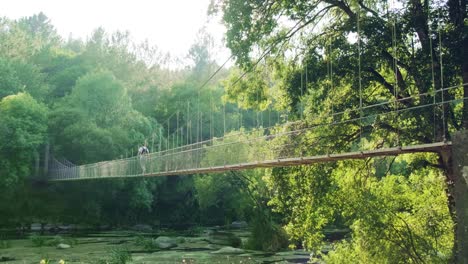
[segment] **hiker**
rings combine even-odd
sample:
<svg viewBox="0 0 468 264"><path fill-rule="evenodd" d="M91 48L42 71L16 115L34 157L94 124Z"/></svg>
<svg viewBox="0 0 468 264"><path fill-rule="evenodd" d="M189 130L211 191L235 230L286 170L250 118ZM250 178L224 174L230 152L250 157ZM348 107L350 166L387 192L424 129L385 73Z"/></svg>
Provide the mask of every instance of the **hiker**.
<svg viewBox="0 0 468 264"><path fill-rule="evenodd" d="M138 152L140 163L140 165L142 169L142 174L145 174L146 172L146 155L149 154L149 150L146 145L146 142L144 146L139 147Z"/></svg>

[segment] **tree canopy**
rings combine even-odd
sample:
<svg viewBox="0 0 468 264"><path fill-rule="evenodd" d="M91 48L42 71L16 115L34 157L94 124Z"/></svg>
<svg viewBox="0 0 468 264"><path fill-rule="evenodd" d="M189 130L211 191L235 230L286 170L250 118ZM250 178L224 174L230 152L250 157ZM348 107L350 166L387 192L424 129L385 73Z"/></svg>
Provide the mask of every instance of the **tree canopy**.
<svg viewBox="0 0 468 264"><path fill-rule="evenodd" d="M360 263L449 263L453 257L455 221L451 202L450 165L442 155L431 153L270 169L258 169L244 172L172 177L139 178L36 184L47 170L47 161L59 161L68 166L99 162L135 156L139 146L146 143L152 152L228 135L231 143L271 133L330 122L331 126L316 126L296 138L262 138L264 144L236 145L236 155L244 157L257 155L265 146L282 151L285 145L294 144L303 155L313 156L328 151L342 152L448 140L452 131L468 127L467 84L468 61L467 54L466 5L459 1L436 2L411 0L405 2L320 0L316 1L276 1L212 0L211 12L220 13L227 29L226 43L237 63L232 68L221 68L213 58L211 37L202 30L186 56L192 61L184 68L172 69L163 63L169 58L147 42L136 44L128 32L108 32L98 27L88 40L60 37L47 17L42 13L17 20L0 18L0 188L0 216L0 227L25 225L33 222L84 223L93 226L108 224L119 227L142 223L158 226L178 226L223 225L235 220L248 220L253 233L245 247L273 252L286 246L311 250L330 263L340 263L352 259ZM321 253L329 232L336 229L347 230L347 238L330 242L332 247L328 254ZM204 163L224 159L218 153L206 151ZM281 127L274 124L292 120L299 121Z"/></svg>

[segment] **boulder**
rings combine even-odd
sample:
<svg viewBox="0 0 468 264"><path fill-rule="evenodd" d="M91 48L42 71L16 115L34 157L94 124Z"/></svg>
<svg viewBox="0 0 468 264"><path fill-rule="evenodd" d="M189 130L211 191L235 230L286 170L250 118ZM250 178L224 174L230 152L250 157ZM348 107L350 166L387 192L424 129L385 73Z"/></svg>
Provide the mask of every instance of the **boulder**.
<svg viewBox="0 0 468 264"><path fill-rule="evenodd" d="M39 223L32 223L30 227L31 231L38 232L42 230L42 225Z"/></svg>
<svg viewBox="0 0 468 264"><path fill-rule="evenodd" d="M56 228L56 226L52 224L47 224L42 228L46 231L54 231Z"/></svg>
<svg viewBox="0 0 468 264"><path fill-rule="evenodd" d="M153 240L153 242L158 248L163 249L168 249L172 248L177 247L177 245L174 239L173 239L169 237L161 236Z"/></svg>
<svg viewBox="0 0 468 264"><path fill-rule="evenodd" d="M132 230L142 232L149 232L153 231L152 227L150 225L142 224L137 224L132 227Z"/></svg>
<svg viewBox="0 0 468 264"><path fill-rule="evenodd" d="M57 245L57 249L67 249L71 248L71 246L67 244L61 243Z"/></svg>
<svg viewBox="0 0 468 264"><path fill-rule="evenodd" d="M111 226L106 224L101 224L103 225L99 225L99 230L111 230Z"/></svg>
<svg viewBox="0 0 468 264"><path fill-rule="evenodd" d="M246 221L235 221L231 223L231 228L240 229L249 227L248 226L248 225Z"/></svg>
<svg viewBox="0 0 468 264"><path fill-rule="evenodd" d="M58 228L59 229L65 231L71 231L76 229L76 225L74 224L62 224L57 226Z"/></svg>
<svg viewBox="0 0 468 264"><path fill-rule="evenodd" d="M238 248L236 248L228 246L229 247L224 247L216 251L210 252L213 254L241 254L245 253L245 250Z"/></svg>

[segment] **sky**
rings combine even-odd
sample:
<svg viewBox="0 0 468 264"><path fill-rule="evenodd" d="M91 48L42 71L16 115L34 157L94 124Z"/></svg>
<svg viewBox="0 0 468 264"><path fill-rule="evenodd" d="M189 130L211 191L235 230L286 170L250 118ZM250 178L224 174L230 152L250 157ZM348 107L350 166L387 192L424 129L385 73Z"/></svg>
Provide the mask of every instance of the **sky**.
<svg viewBox="0 0 468 264"><path fill-rule="evenodd" d="M183 59L186 55L190 47L195 41L197 33L204 25L207 31L213 36L216 48L214 52L216 60L221 64L230 54L224 46L223 41L224 28L221 24L219 18L208 20L207 10L210 0L94 0L67 1L63 0L0 0L0 16L15 19L43 12L51 21L56 28L59 34L66 38L71 35L85 40L98 27L103 27L107 32L122 31L129 31L133 41L141 42L147 39L151 45L155 45L163 52L168 52L173 56Z"/></svg>

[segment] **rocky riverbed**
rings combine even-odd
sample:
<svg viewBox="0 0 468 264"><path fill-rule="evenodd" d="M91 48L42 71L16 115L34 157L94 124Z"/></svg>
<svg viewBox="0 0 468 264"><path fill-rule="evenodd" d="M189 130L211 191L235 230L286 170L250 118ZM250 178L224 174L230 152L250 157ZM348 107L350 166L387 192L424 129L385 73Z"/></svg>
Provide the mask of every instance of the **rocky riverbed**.
<svg viewBox="0 0 468 264"><path fill-rule="evenodd" d="M49 260L48 264L57 263L62 259L67 263L73 263L120 264L119 260L126 258L128 263L260 263L308 263L311 254L302 250L275 252L252 251L243 248L250 232L245 229L225 230L205 229L194 234L194 232L177 232L169 230L155 232L147 230L133 231L111 231L95 233L48 235L43 236L31 234L21 239L13 239L3 240L3 245L0 251L0 263L16 263L20 264L39 263L42 259Z"/></svg>

